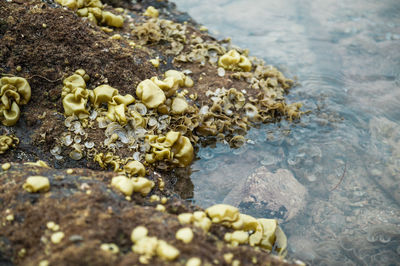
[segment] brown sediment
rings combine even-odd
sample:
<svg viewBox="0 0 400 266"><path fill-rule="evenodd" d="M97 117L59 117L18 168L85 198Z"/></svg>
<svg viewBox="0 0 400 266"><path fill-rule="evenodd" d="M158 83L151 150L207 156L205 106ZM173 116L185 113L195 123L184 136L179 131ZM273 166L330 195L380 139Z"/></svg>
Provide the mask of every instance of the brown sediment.
<svg viewBox="0 0 400 266"><path fill-rule="evenodd" d="M229 67L221 77L218 72L217 58L229 50L230 42L217 41L191 23L183 24L166 20L171 17L179 20L185 17L174 9L169 2L151 1L133 5L126 1L102 1L113 6L104 6L104 10L124 17L123 27L116 28L99 25L77 15L76 11L61 7L53 1L32 0L0 2L0 75L5 76L18 76L27 79L32 90L31 98L28 104L21 106L21 116L16 125L11 127L0 125L0 135L16 140L3 149L5 154L0 154L0 163L11 162L11 169L0 171L0 211L3 217L14 217L1 220L0 259L22 265L37 265L42 261L48 261L52 265L64 264L71 265L127 265L138 264L139 256L131 251L130 232L137 225L146 225L150 235L173 244L181 253L173 263L183 265L191 257L198 257L205 263L224 263L224 254L230 253L244 265L256 261L258 265L270 262L274 265L284 264L283 260L270 257L268 252L245 245L230 247L223 241L225 233L232 230L221 225L212 225L208 235L196 227L191 228L196 237L187 245L175 239L175 232L182 227L178 222L177 214L201 210L180 199L175 193L186 199L193 195L193 185L190 180L190 162L198 146L217 141L228 141L234 148L245 142L244 135L251 126L261 122L272 122L283 118L296 119L300 116L299 105L287 104L284 97L293 82L285 77L276 69L265 65L257 59L248 57L253 64L250 73L248 64L243 68ZM146 137L133 148L115 140L119 147L103 143L116 136L107 136L96 120L91 122L86 118L71 120L82 126L85 134L78 134L64 124L70 116L63 107L62 93L73 93L64 89L63 81L75 73L86 74L91 78L85 81L88 93L101 85L108 85L116 89L119 96L132 95L136 102L124 105L127 121L120 117L113 122L123 128L134 118L128 106L147 103L136 95L136 89L140 82L156 77L161 81L166 80L168 70L180 70L189 78L178 87L164 91L166 99L142 117L147 121L167 114L169 118L168 127L159 130L145 126ZM134 193L125 197L111 186L112 176L127 175L125 164L137 158L145 165L145 177L156 184L150 193ZM50 180L50 191L42 194L32 194L22 189L28 176L44 176ZM61 144L68 134L72 139L81 138L78 143L90 142L97 149L85 148L82 153L82 159L73 152L78 148ZM99 106L87 96L84 113L90 114L94 110L99 113L98 117L106 117L109 102ZM64 234L60 244L51 243L51 230L45 227L48 221L54 221ZM158 19L142 16L150 4L164 6ZM149 200L152 194L168 198L164 212L156 211L157 203ZM50 168L40 168L19 164L40 159L47 162ZM115 254L103 250L99 247L106 242L118 245L119 253ZM155 160L145 160L147 154L165 152ZM166 136L170 132L178 136L171 145L162 143L170 141ZM151 264L165 264L160 258L154 257ZM149 61L158 57L160 63L157 68ZM246 51L237 49L243 58L248 56ZM206 104L208 109L206 113L201 113ZM141 156L133 158L137 151Z"/></svg>

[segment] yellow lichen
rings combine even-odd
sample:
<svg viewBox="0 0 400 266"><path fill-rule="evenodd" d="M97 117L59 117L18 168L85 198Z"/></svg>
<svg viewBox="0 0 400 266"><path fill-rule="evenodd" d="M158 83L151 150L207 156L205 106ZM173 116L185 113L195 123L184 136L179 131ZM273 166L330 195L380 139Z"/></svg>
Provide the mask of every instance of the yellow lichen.
<svg viewBox="0 0 400 266"><path fill-rule="evenodd" d="M159 11L155 8L153 6L149 6L143 14L145 16L151 17L153 18L157 18L159 15Z"/></svg>
<svg viewBox="0 0 400 266"><path fill-rule="evenodd" d="M47 177L39 176L32 176L28 177L23 185L23 189L24 189L29 192L33 193L38 192L46 192L50 190L50 183L48 178Z"/></svg>
<svg viewBox="0 0 400 266"><path fill-rule="evenodd" d="M219 58L218 65L219 66L225 68L223 69L232 70L239 70L247 72L250 71L252 66L250 60L246 57L242 55L241 55L235 50L233 49L228 52Z"/></svg>
<svg viewBox="0 0 400 266"><path fill-rule="evenodd" d="M26 79L19 77L4 77L0 79L0 120L4 126L12 126L16 124L19 119L20 115L20 106L28 103L31 97L31 89L29 84Z"/></svg>

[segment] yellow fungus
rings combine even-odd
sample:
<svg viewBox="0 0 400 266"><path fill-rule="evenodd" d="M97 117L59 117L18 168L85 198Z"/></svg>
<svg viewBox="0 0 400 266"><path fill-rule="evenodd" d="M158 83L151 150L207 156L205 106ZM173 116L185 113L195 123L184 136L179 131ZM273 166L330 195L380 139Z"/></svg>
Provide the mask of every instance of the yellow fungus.
<svg viewBox="0 0 400 266"><path fill-rule="evenodd" d="M56 232L52 234L51 237L51 242L54 244L59 244L61 242L65 235L63 232Z"/></svg>
<svg viewBox="0 0 400 266"><path fill-rule="evenodd" d="M135 253L145 255L148 257L152 257L155 253L158 245L158 239L155 237L149 237L145 236L145 237L138 239L132 247L132 251Z"/></svg>
<svg viewBox="0 0 400 266"><path fill-rule="evenodd" d="M161 203L164 204L166 204L168 200L166 197L162 197L161 199ZM161 187L160 188L161 190Z"/></svg>
<svg viewBox="0 0 400 266"><path fill-rule="evenodd" d="M24 164L26 165L35 166L47 168L50 168L47 163L41 160L39 160L35 162L25 162Z"/></svg>
<svg viewBox="0 0 400 266"><path fill-rule="evenodd" d="M232 263L232 266L240 266L240 261L236 259L236 261L235 259Z"/></svg>
<svg viewBox="0 0 400 266"><path fill-rule="evenodd" d="M157 58L155 59L151 59L149 60L152 65L157 68L158 68L160 64L160 60Z"/></svg>
<svg viewBox="0 0 400 266"><path fill-rule="evenodd" d="M6 152L6 151L12 147L14 147L19 143L19 139L16 137L12 135L11 136L5 135L0 135L0 154L2 154Z"/></svg>
<svg viewBox="0 0 400 266"><path fill-rule="evenodd" d="M137 175L138 176L142 177L145 176L146 172L145 168L142 163L141 163L138 161L128 161L126 165L124 167L125 172L130 175L133 176Z"/></svg>
<svg viewBox="0 0 400 266"><path fill-rule="evenodd" d="M261 241L259 245L263 248L268 250L272 250L272 248L275 242L276 238L275 232L276 232L278 225L277 220L275 219L258 219L263 228L263 236Z"/></svg>
<svg viewBox="0 0 400 266"><path fill-rule="evenodd" d="M100 85L93 90L93 99L91 99L95 107L99 107L102 103L106 103L111 102L112 98L118 94L118 90L108 85Z"/></svg>
<svg viewBox="0 0 400 266"><path fill-rule="evenodd" d="M11 222L12 221L14 220L14 215L12 214L10 214L6 216L6 220Z"/></svg>
<svg viewBox="0 0 400 266"><path fill-rule="evenodd" d="M50 183L48 178L47 177L39 176L31 176L29 177L28 177L23 185L23 188L27 191L32 193L39 192L46 192L50 190Z"/></svg>
<svg viewBox="0 0 400 266"><path fill-rule="evenodd" d="M132 178L132 180L133 188L135 192L139 192L144 196L148 194L154 186L155 185L154 182L146 178L142 177L138 177L136 178Z"/></svg>
<svg viewBox="0 0 400 266"><path fill-rule="evenodd" d="M230 205L222 204L218 204L210 207L206 209L206 212L210 218L211 218L213 223L229 222L233 222L237 220L239 215L239 211L237 208Z"/></svg>
<svg viewBox="0 0 400 266"><path fill-rule="evenodd" d="M50 264L48 260L43 260L39 262L38 266L49 266Z"/></svg>
<svg viewBox="0 0 400 266"><path fill-rule="evenodd" d="M136 90L136 94L146 106L146 107L151 108L155 108L164 103L166 99L166 97L163 91L163 90L152 81L148 79L145 80L139 83Z"/></svg>
<svg viewBox="0 0 400 266"><path fill-rule="evenodd" d="M11 164L7 162L7 163L2 164L2 168L1 166L2 170L6 171L10 169L11 168Z"/></svg>
<svg viewBox="0 0 400 266"><path fill-rule="evenodd" d="M163 259L171 261L172 260L176 259L180 254L179 250L177 249L173 246L162 240L159 240L158 242L157 251L157 255Z"/></svg>
<svg viewBox="0 0 400 266"><path fill-rule="evenodd" d="M0 79L0 121L3 125L8 126L12 126L16 124L19 119L20 115L20 105L24 105L28 103L31 97L31 89L29 84L26 79L19 77L4 77Z"/></svg>
<svg viewBox="0 0 400 266"><path fill-rule="evenodd" d="M160 197L157 195L152 195L150 198L150 202L156 202L160 201Z"/></svg>
<svg viewBox="0 0 400 266"><path fill-rule="evenodd" d="M193 219L194 218L192 213L183 213L178 215L178 219L181 224L188 224L192 223Z"/></svg>
<svg viewBox="0 0 400 266"><path fill-rule="evenodd" d="M161 212L165 212L166 209L165 206L161 205L162 204L157 204L156 209L156 210Z"/></svg>
<svg viewBox="0 0 400 266"><path fill-rule="evenodd" d="M68 116L75 115L79 117L88 116L89 113L86 106L88 100L89 94L88 90L79 87L72 89L71 93L66 94L62 101L65 114L66 115Z"/></svg>
<svg viewBox="0 0 400 266"><path fill-rule="evenodd" d="M117 177L113 177L111 182L111 186L115 188L127 196L131 196L134 190L134 182L130 179L125 176L115 176Z"/></svg>
<svg viewBox="0 0 400 266"><path fill-rule="evenodd" d="M116 244L112 243L104 243L100 246L101 250L109 252L113 254L115 254L119 253L119 248Z"/></svg>
<svg viewBox="0 0 400 266"><path fill-rule="evenodd" d="M159 11L155 8L153 6L149 6L143 14L145 16L151 17L153 18L157 18L159 15Z"/></svg>
<svg viewBox="0 0 400 266"><path fill-rule="evenodd" d="M202 25L203 26L200 26L199 30L204 32L208 31L208 28L206 26Z"/></svg>
<svg viewBox="0 0 400 266"><path fill-rule="evenodd" d="M234 254L232 253L227 253L223 255L224 259L226 263L231 264L232 260L233 260Z"/></svg>
<svg viewBox="0 0 400 266"><path fill-rule="evenodd" d="M172 102L171 108L171 112L174 114L182 114L186 112L189 106L185 98L181 97L175 97Z"/></svg>
<svg viewBox="0 0 400 266"><path fill-rule="evenodd" d="M184 84L184 86L189 88L192 87L193 87L194 83L192 79L188 76L186 76Z"/></svg>
<svg viewBox="0 0 400 266"><path fill-rule="evenodd" d="M191 258L186 262L185 266L201 266L201 262L202 262L200 258L194 257L192 258Z"/></svg>
<svg viewBox="0 0 400 266"><path fill-rule="evenodd" d="M211 220L207 217L206 218L206 213L202 211L197 211L193 213L193 225L201 228L206 232L208 231L212 224Z"/></svg>
<svg viewBox="0 0 400 266"><path fill-rule="evenodd" d="M146 227L142 226L138 226L134 228L131 233L131 241L134 243L145 237L147 237L148 231L148 229Z"/></svg>
<svg viewBox="0 0 400 266"><path fill-rule="evenodd" d="M224 241L230 242L233 246L237 246L239 244L244 244L248 243L249 238L249 234L247 232L240 230L236 231L232 232L234 233L226 233L224 239L226 240Z"/></svg>
<svg viewBox="0 0 400 266"><path fill-rule="evenodd" d="M66 173L69 174L73 174L74 170L72 169L67 169Z"/></svg>
<svg viewBox="0 0 400 266"><path fill-rule="evenodd" d="M262 226L259 221L255 218L251 216L243 214L239 214L238 220L234 222L230 225L236 230L240 230L239 229L249 232L254 232L250 235L249 240L249 244L252 246L259 244L263 236L263 230Z"/></svg>
<svg viewBox="0 0 400 266"><path fill-rule="evenodd" d="M251 70L251 63L248 58L244 56L239 54L236 50L233 49L228 52L219 58L218 65L219 66L229 70L241 70L247 72Z"/></svg>
<svg viewBox="0 0 400 266"><path fill-rule="evenodd" d="M176 239L180 240L186 244L190 243L192 240L194 236L192 229L188 227L184 228L182 228L177 231L175 235L176 237Z"/></svg>
<svg viewBox="0 0 400 266"><path fill-rule="evenodd" d="M19 73L22 69L22 68L19 64L16 68L16 69Z"/></svg>
<svg viewBox="0 0 400 266"><path fill-rule="evenodd" d="M116 15L112 13L107 11L103 11L102 14L102 18L101 22L107 24L108 26L117 27L122 27L123 25L124 18L120 15Z"/></svg>

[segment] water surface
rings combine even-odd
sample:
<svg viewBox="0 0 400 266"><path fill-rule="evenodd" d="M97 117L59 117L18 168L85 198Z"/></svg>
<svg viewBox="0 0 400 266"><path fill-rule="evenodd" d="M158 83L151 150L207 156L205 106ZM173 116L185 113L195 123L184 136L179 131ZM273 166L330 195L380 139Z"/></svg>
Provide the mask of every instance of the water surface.
<svg viewBox="0 0 400 266"><path fill-rule="evenodd" d="M312 110L310 114L302 117L299 123L282 122L263 126L248 133L249 143L240 149L232 150L220 143L214 148L202 148L192 169L199 170L191 176L195 187L193 200L203 208L222 201L235 185L255 169L263 165L273 170L280 168L289 169L300 183L309 191L305 209L298 216L282 225L289 239L289 255L316 265L400 265L400 45L400 2L396 0L375 1L371 0L297 0L265 1L247 0L175 0L179 9L186 11L198 22L208 27L211 33L220 38L232 37L234 44L250 50L251 54L262 58L269 64L276 66L289 77L297 76L300 85L292 89L288 97L289 102L302 102L305 110Z"/></svg>

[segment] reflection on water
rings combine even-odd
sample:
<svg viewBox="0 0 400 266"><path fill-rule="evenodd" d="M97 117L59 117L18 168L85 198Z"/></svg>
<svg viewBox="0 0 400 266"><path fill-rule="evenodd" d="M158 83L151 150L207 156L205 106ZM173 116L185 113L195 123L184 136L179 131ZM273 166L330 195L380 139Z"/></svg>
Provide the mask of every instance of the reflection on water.
<svg viewBox="0 0 400 266"><path fill-rule="evenodd" d="M288 236L291 255L312 264L325 265L399 265L400 255L400 99L400 2L396 0L377 1L373 0L283 0L279 1L233 0L175 0L179 8L186 11L200 23L205 25L220 38L231 36L235 44L250 49L251 54L263 58L267 63L277 66L289 76L297 75L300 85L290 92L289 101L302 101L306 110L313 110L311 114L304 116L299 123L282 122L253 129L247 135L248 143L240 149L230 150L225 144L219 144L214 148L201 149L193 169L200 170L192 175L195 190L194 201L204 207L224 201L225 197L246 177L257 168L264 166L270 171L289 169L308 192L306 206L297 217L282 224Z"/></svg>

